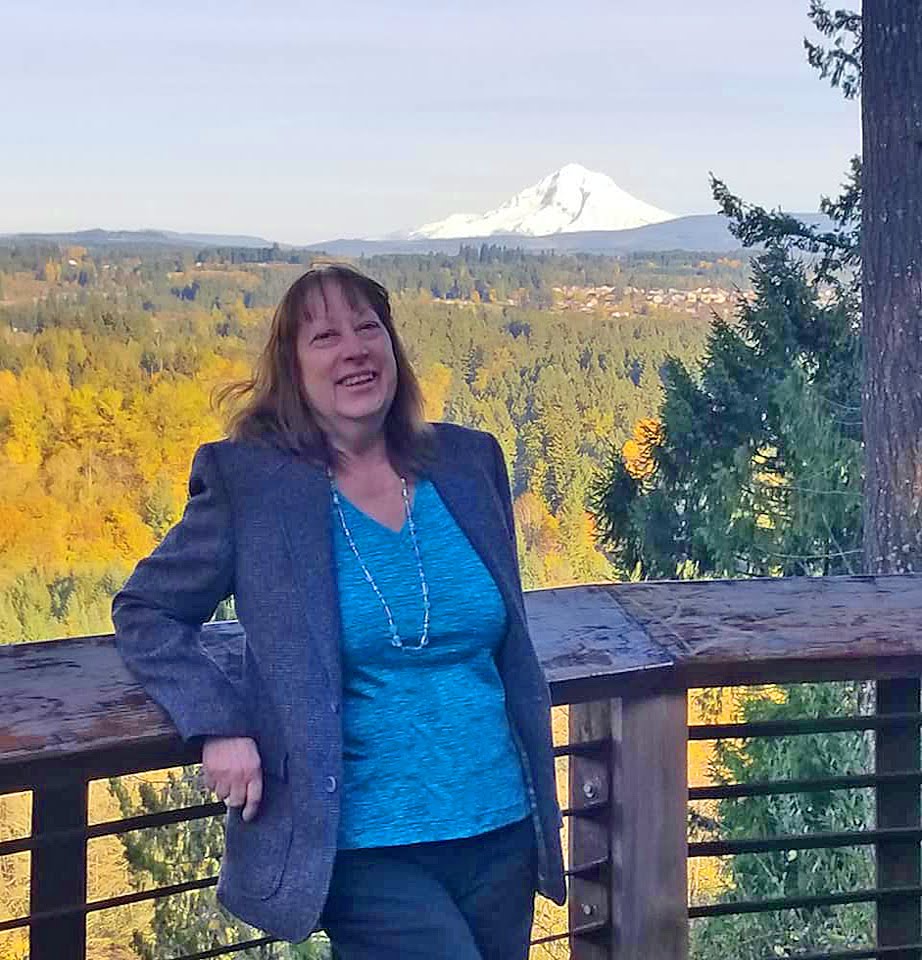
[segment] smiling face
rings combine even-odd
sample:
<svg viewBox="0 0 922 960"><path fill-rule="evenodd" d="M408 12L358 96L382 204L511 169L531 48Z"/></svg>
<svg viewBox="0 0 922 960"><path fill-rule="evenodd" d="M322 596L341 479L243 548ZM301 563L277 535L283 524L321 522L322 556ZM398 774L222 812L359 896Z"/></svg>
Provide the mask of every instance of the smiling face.
<svg viewBox="0 0 922 960"><path fill-rule="evenodd" d="M367 437L382 430L397 389L397 366L392 342L387 329L371 305L355 290L347 289L335 279L329 278L307 289L297 332L296 347L302 391L321 429L332 440L350 440L359 434Z"/></svg>

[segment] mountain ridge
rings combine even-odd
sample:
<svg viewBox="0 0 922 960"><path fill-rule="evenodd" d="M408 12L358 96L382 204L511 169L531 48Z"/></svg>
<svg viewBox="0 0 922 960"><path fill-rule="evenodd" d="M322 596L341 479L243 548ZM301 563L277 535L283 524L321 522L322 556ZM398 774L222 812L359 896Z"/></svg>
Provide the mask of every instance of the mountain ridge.
<svg viewBox="0 0 922 960"><path fill-rule="evenodd" d="M199 246L271 247L273 243L262 238L246 235L230 235L203 233L191 233L143 228L136 230L117 229L113 230L97 227L81 230L71 231L39 232L35 231L0 234L0 244L16 242L46 242L88 246L117 245L130 245Z"/></svg>
<svg viewBox="0 0 922 960"><path fill-rule="evenodd" d="M395 239L368 240L357 238L332 240L309 245L305 249L346 257L424 253L456 254L462 246L494 245L535 252L582 253L611 255L675 251L713 253L727 253L742 250L741 242L730 232L727 219L722 214L697 214L636 228L614 231L591 231L555 234L536 237L517 235L474 236L448 239ZM824 214L792 212L790 215L812 226L826 230L832 228L832 223Z"/></svg>
<svg viewBox="0 0 922 960"><path fill-rule="evenodd" d="M719 214L696 214L628 230L561 233L546 236L498 235L491 237L465 237L449 239L381 239L341 238L305 245L277 244L282 250L301 250L347 257L382 255L435 253L456 254L462 246L479 245L484 243L536 252L619 254L674 251L723 253L741 250L741 244L730 232L726 218ZM240 238L250 242L235 244L232 236L209 234L185 234L166 231L107 231L97 230L66 233L37 233L0 235L0 245L22 242L40 242L79 245L90 247L148 245L177 249L193 249L210 246L236 246L248 248L270 248L275 245L272 241L251 237ZM832 222L822 214L792 212L791 216L820 229L829 230Z"/></svg>

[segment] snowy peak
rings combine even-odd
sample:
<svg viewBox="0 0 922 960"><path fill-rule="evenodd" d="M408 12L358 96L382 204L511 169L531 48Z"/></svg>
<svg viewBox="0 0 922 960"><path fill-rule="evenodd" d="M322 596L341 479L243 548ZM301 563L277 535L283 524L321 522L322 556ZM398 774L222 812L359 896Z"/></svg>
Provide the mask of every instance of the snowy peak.
<svg viewBox="0 0 922 960"><path fill-rule="evenodd" d="M410 234L410 239L449 239L469 237L485 237L498 234L516 234L536 236L583 231L603 231L627 229L675 219L674 215L642 202L624 191L607 175L591 171L578 164L571 163L550 174L534 185L520 192L499 207L484 214L454 214L444 220L423 225Z"/></svg>

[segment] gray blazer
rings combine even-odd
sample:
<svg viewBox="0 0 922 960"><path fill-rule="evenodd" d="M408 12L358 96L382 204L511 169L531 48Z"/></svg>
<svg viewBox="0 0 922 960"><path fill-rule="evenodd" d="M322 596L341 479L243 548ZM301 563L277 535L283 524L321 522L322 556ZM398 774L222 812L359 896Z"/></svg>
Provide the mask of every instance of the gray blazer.
<svg viewBox="0 0 922 960"><path fill-rule="evenodd" d="M236 808L228 810L224 856L216 895L233 914L282 939L299 941L316 927L326 896L336 848L342 768L340 635L339 608L333 559L329 485L324 471L288 454L260 445L226 440L201 446L193 459L186 513L151 555L140 562L112 605L118 650L149 695L165 709L184 740L209 735L254 737L262 759L264 794L256 818L245 824ZM509 629L496 661L506 691L507 711L528 782L539 855L539 891L561 904L565 897L548 689L529 637L518 570L509 483L500 446L490 434L438 423L434 464L426 473L497 583L507 608ZM203 650L199 630L221 600L232 593L245 637L240 678L231 679Z"/></svg>

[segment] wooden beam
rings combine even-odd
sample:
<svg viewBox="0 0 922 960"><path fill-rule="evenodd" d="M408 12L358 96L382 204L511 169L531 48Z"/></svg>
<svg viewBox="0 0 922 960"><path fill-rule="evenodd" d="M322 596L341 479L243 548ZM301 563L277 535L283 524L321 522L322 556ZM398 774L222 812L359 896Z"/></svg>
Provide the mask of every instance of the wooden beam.
<svg viewBox="0 0 922 960"><path fill-rule="evenodd" d="M879 577L797 578L725 581L612 584L530 592L525 598L531 631L555 703L580 702L710 685L881 678L922 675L922 575ZM26 788L54 777L62 762L96 776L110 775L147 749L165 756L176 736L171 723L129 675L109 635L0 647L0 791ZM245 636L239 623L206 624L202 642L230 676L238 675Z"/></svg>
<svg viewBox="0 0 922 960"><path fill-rule="evenodd" d="M569 807L571 812L568 827L569 867L572 872L568 900L570 939L571 960L608 960L611 956L611 909L609 892L611 881L611 837L614 806L611 787L612 747L612 700L575 705L569 707L569 743L599 743L589 754L571 756L569 766Z"/></svg>
<svg viewBox="0 0 922 960"><path fill-rule="evenodd" d="M922 918L919 895L907 895L879 900L877 904L877 945L884 947L894 947L919 942L922 938ZM922 862L918 840L891 840L876 844L877 887L886 888L919 886L922 881ZM914 723L895 727L884 727L876 732L875 747L875 769L877 773L887 773L909 767L918 769L920 765L920 727ZM877 828L922 827L920 815L920 789L917 782L879 784L876 789ZM878 714L914 712L920 709L920 682L918 678L878 681L876 692ZM920 950L908 950L900 954L900 960L922 960Z"/></svg>
<svg viewBox="0 0 922 960"><path fill-rule="evenodd" d="M86 901L87 879L86 838L79 836L36 848L31 854L30 889L30 914L53 909L81 905ZM65 786L45 787L34 791L32 802L32 833L39 836L44 832L86 828L88 790L86 781L76 780ZM86 918L82 912L57 918L33 922L30 926L30 960L85 960L86 934Z"/></svg>
<svg viewBox="0 0 922 960"><path fill-rule="evenodd" d="M687 855L687 698L684 692L626 698L621 701L620 730L615 729L616 758L613 789L621 812L615 819L612 848L616 872L612 890L615 948L612 956L620 960L688 960Z"/></svg>

